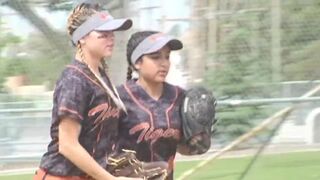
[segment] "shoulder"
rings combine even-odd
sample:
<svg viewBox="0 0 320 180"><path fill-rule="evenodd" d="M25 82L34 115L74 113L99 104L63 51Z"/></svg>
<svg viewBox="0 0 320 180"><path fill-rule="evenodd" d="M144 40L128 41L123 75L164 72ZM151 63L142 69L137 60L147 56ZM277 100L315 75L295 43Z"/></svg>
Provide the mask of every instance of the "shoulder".
<svg viewBox="0 0 320 180"><path fill-rule="evenodd" d="M78 77L83 79L90 78L90 73L88 71L83 65L75 63L73 63L66 65L66 66L62 74L66 76L68 75L72 77L73 78Z"/></svg>
<svg viewBox="0 0 320 180"><path fill-rule="evenodd" d="M129 94L128 93L128 89L129 87L127 83L129 82L125 82L125 83L118 86L116 88L121 99L124 100L130 98Z"/></svg>
<svg viewBox="0 0 320 180"><path fill-rule="evenodd" d="M76 69L76 67L71 65L67 65L63 71L62 72L59 81L64 84L68 83L77 84L83 84L87 81L83 81L84 79L84 78L80 69Z"/></svg>
<svg viewBox="0 0 320 180"><path fill-rule="evenodd" d="M69 63L70 64L65 65L64 70L62 72L62 76L61 76L62 78L66 76L66 75L77 76L84 72L85 67L84 64L81 63L76 60L74 60Z"/></svg>
<svg viewBox="0 0 320 180"><path fill-rule="evenodd" d="M119 93L128 93L128 91L135 91L137 88L137 86L135 82L137 80L132 79L130 80L128 80L124 83L118 86L117 87L117 91L118 89Z"/></svg>
<svg viewBox="0 0 320 180"><path fill-rule="evenodd" d="M121 85L116 86L117 91L120 93L120 90L121 92L125 90L125 86L124 88L125 84L121 84Z"/></svg>
<svg viewBox="0 0 320 180"><path fill-rule="evenodd" d="M93 82L95 81L88 75L88 71L87 73L84 68L74 63L73 63L66 65L66 66L62 72L59 79L58 80L56 86L58 88L62 88L79 89L88 89L90 80Z"/></svg>

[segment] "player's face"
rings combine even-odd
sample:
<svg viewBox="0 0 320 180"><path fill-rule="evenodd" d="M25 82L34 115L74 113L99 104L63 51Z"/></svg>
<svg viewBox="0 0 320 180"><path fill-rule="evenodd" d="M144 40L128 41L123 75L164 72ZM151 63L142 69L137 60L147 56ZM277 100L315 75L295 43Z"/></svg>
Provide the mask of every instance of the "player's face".
<svg viewBox="0 0 320 180"><path fill-rule="evenodd" d="M160 83L164 82L168 73L170 66L170 59L169 61L170 53L170 48L166 46L163 47L163 48L156 52L142 56L142 60L141 60L136 63L136 67L139 72L139 77L154 83Z"/></svg>
<svg viewBox="0 0 320 180"><path fill-rule="evenodd" d="M112 55L114 44L114 35L113 31L91 31L85 38L85 45L86 47L92 55L93 56L97 57L100 59L104 57L109 57Z"/></svg>

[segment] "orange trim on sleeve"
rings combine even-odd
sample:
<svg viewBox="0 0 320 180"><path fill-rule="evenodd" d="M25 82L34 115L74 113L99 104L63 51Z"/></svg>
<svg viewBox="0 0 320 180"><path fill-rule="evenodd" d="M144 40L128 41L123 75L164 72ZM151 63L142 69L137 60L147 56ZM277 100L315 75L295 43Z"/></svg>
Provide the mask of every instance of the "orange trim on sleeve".
<svg viewBox="0 0 320 180"><path fill-rule="evenodd" d="M77 111L69 109L69 108L62 106L64 107L60 107L59 110L60 111L66 111L75 115L79 117L81 121L82 119L83 121L83 118Z"/></svg>

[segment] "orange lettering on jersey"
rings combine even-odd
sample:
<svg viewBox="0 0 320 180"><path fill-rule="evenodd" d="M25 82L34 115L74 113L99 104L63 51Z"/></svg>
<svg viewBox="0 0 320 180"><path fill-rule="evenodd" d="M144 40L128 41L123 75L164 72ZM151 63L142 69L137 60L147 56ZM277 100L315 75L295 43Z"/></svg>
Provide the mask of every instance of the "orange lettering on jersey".
<svg viewBox="0 0 320 180"><path fill-rule="evenodd" d="M95 107L88 112L89 117L90 116L94 116L96 113L101 111L105 109L108 109L109 106L108 103L104 103L102 104L101 104Z"/></svg>
<svg viewBox="0 0 320 180"><path fill-rule="evenodd" d="M138 124L129 130L129 134L132 135L138 132L140 132L137 142L138 143L142 142L144 139L144 141L148 141L150 140L153 142L157 141L160 138L171 138L171 137L178 140L180 139L180 130L171 128L164 130L160 128L156 129L150 128L150 124L145 122L143 123Z"/></svg>
<svg viewBox="0 0 320 180"><path fill-rule="evenodd" d="M140 143L143 139L146 133L150 126L149 123L140 123L129 130L129 134L132 135L139 131L142 131L139 136L137 142L138 143Z"/></svg>
<svg viewBox="0 0 320 180"><path fill-rule="evenodd" d="M93 116L97 114L97 113L101 113L100 114L95 120L94 122L96 127L98 125L109 118L119 118L120 116L120 109L116 108L115 108L111 106L107 103L103 103L95 107L88 112L88 116Z"/></svg>
<svg viewBox="0 0 320 180"><path fill-rule="evenodd" d="M150 135L150 139L155 140L159 139L160 138L163 133L164 135L163 129L157 129L153 131Z"/></svg>
<svg viewBox="0 0 320 180"><path fill-rule="evenodd" d="M111 117L118 118L119 118L120 114L120 109L116 108L109 107L107 111L103 115L102 119L106 119Z"/></svg>
<svg viewBox="0 0 320 180"><path fill-rule="evenodd" d="M120 114L120 109L116 108L114 108L107 103L102 103L104 104L101 104L90 110L88 114L89 116L93 116L97 114L99 112L101 112L101 115L98 116L101 116L103 120L104 119L111 117L119 118Z"/></svg>

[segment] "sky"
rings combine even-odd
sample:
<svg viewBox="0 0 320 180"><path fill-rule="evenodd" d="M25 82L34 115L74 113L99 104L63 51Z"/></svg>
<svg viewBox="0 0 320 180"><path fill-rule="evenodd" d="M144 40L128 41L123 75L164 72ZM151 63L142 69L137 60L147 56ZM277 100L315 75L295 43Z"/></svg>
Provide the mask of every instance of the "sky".
<svg viewBox="0 0 320 180"><path fill-rule="evenodd" d="M157 30L161 29L163 31L168 32L174 25L179 24L181 28L186 29L188 25L184 22L171 22L169 21L165 22L164 27L162 27L159 20L164 16L167 18L187 18L189 15L189 8L187 2L187 0L140 0L135 7L136 9L138 8L142 8L139 12L138 16L139 18L137 24L139 24L140 28L144 29L149 28L147 29ZM156 8L151 10L143 9L143 8L147 7L150 6L158 6L163 8Z"/></svg>

